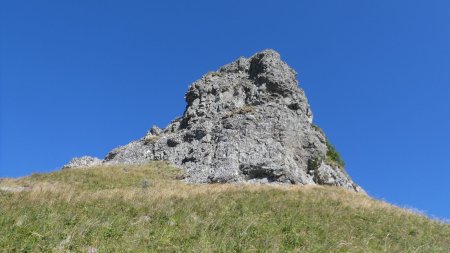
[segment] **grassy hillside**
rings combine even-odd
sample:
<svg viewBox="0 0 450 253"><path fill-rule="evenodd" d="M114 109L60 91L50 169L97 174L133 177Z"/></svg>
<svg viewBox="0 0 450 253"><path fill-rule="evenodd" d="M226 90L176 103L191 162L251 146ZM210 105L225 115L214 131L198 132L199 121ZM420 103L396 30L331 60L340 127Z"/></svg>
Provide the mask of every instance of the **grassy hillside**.
<svg viewBox="0 0 450 253"><path fill-rule="evenodd" d="M450 226L433 221L421 216L362 195L331 187L311 187L288 185L279 186L261 185L187 185L177 180L182 173L162 162L156 162L145 166L123 167L106 167L66 170L48 174L37 174L17 180L5 179L0 180L0 222L0 251L7 252L183 252L450 252Z"/></svg>

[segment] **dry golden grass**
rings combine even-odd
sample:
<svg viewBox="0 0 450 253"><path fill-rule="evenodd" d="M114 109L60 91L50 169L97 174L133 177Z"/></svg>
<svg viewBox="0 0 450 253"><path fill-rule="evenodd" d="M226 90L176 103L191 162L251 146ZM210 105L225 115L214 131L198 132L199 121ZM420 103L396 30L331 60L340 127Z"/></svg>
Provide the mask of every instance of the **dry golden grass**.
<svg viewBox="0 0 450 253"><path fill-rule="evenodd" d="M16 188L27 187L22 191L0 191L0 248L7 252L84 252L94 249L104 252L177 252L181 251L198 252L400 252L450 252L450 226L363 195L332 187L315 186L240 184L191 185L177 180L182 173L163 162L156 162L148 165L138 166L120 166L67 170L46 174L38 174L19 179L1 179L0 187Z"/></svg>

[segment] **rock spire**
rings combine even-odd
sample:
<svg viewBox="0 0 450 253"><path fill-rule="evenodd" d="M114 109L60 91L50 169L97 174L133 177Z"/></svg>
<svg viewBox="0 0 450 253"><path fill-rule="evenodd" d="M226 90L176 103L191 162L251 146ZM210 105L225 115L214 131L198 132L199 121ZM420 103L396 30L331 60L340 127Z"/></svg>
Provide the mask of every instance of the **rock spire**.
<svg viewBox="0 0 450 253"><path fill-rule="evenodd" d="M352 181L340 164L329 157L331 147L322 131L312 123L313 115L304 92L298 85L296 77L297 73L284 62L275 50L264 50L248 58L240 58L214 72L209 72L190 86L186 94L187 107L182 117L175 119L165 128L152 127L145 137L113 150L103 160L103 164L139 164L154 160L166 160L183 169L188 176L185 180L194 183L257 182L266 183L319 184L333 185L357 191L364 191ZM71 161L75 164L86 164L86 162ZM97 160L91 159L97 165Z"/></svg>

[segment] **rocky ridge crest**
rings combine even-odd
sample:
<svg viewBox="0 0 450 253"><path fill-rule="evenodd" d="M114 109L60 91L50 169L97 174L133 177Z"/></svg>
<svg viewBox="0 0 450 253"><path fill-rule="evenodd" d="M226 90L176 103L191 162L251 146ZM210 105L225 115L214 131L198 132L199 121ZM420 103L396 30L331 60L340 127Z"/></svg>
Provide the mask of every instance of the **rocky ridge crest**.
<svg viewBox="0 0 450 253"><path fill-rule="evenodd" d="M296 77L297 73L284 62L275 50L264 50L248 58L240 58L214 72L209 72L190 86L186 94L187 107L182 117L176 119L163 129L153 126L145 137L113 150L100 162L104 164L140 164L155 160L166 160L183 169L188 176L185 180L192 183L212 183L245 182L308 184L334 185L359 192L364 191L353 182L343 168L335 163L330 163L327 157L330 147L324 134L319 128L312 124L313 115L303 90L299 88ZM63 168L98 165L99 161L94 158L84 157L73 160Z"/></svg>

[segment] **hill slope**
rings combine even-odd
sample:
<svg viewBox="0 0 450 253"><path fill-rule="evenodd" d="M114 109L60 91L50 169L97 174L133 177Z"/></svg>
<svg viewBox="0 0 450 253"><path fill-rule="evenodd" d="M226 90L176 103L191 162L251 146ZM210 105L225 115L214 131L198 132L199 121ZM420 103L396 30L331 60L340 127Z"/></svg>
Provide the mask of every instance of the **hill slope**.
<svg viewBox="0 0 450 253"><path fill-rule="evenodd" d="M16 180L3 178L0 182L0 249L5 252L67 252L137 252L154 251L177 252L181 251L198 252L246 252L250 251L265 252L283 251L324 252L450 252L450 226L370 198L364 195L333 187L288 185L234 184L188 185L176 179L183 176L180 171L162 162L155 162L148 165L126 167L122 166L64 170L47 174L37 174Z"/></svg>

